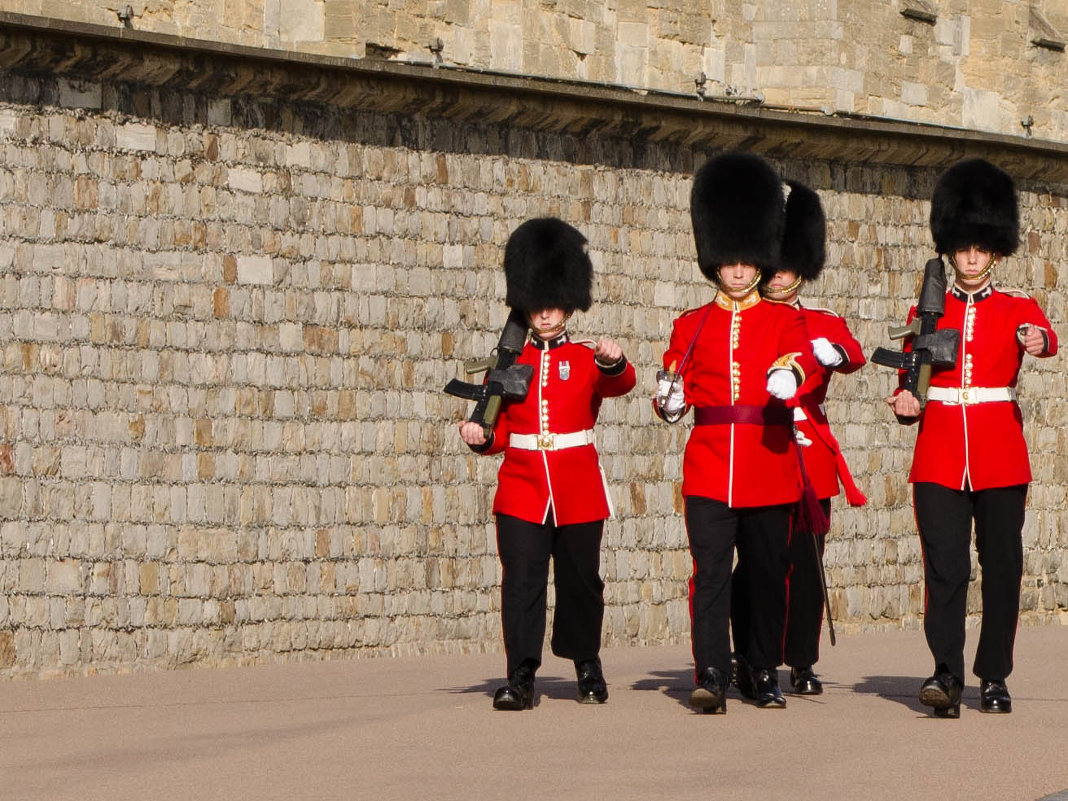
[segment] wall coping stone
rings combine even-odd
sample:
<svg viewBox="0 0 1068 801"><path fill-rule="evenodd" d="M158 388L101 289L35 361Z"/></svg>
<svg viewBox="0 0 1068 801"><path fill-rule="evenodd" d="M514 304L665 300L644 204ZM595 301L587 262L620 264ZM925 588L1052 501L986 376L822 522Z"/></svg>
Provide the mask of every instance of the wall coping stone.
<svg viewBox="0 0 1068 801"><path fill-rule="evenodd" d="M710 98L626 87L377 59L358 59L260 48L0 11L0 68L14 73L49 74L81 81L123 82L233 96L268 97L393 113L411 113L577 134L676 143L689 147L744 148L772 157L812 158L897 166L944 167L964 157L981 156L995 161L1017 177L1053 182L1068 180L1068 144L924 123L890 120L863 115L821 114L764 107L734 98Z"/></svg>

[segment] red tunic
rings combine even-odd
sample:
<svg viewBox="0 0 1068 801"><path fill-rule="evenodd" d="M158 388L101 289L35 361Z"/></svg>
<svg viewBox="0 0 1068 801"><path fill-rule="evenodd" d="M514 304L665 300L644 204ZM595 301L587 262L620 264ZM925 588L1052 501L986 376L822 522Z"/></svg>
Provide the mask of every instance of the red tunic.
<svg viewBox="0 0 1068 801"><path fill-rule="evenodd" d="M637 383L634 367L626 360L620 365L605 369L597 366L592 348L572 340L565 334L547 343L532 338L524 348L517 362L535 366L534 378L524 401L505 404L494 429L492 442L486 453L505 453L499 472L493 512L512 516L534 523L543 523L551 508L555 525L567 525L602 520L610 516L611 508L607 489L595 446L591 444L557 450L525 450L509 446L509 434L564 434L593 429L603 398L625 395Z"/></svg>
<svg viewBox="0 0 1068 801"><path fill-rule="evenodd" d="M933 482L950 488L978 490L1029 483L1031 474L1019 405L1010 400L961 405L929 399L921 416L909 482ZM961 332L957 363L953 367L932 369L931 387L1015 387L1025 351L1017 338L1017 327L1028 323L1044 330L1048 345L1042 357L1055 355L1058 338L1035 300L1020 293L999 291L989 286L970 296L956 288L947 293L944 315L936 328L954 328ZM915 308L910 310L909 321L915 317Z"/></svg>
<svg viewBox="0 0 1068 801"><path fill-rule="evenodd" d="M795 421L796 426L812 444L801 449L807 473L819 498L826 499L839 495L839 469L834 439L828 441L823 431L829 432L827 416L823 408L832 374L836 372L846 374L854 372L866 363L861 346L852 334L843 318L830 310L798 307L806 323L811 340L824 337L837 347L844 360L841 364L832 368L820 366L801 389L797 404L806 417ZM816 420L822 430L817 431L810 420Z"/></svg>
<svg viewBox="0 0 1068 801"><path fill-rule="evenodd" d="M790 359L803 378L817 368L802 315L790 306L761 300L755 291L737 304L720 292L711 304L685 313L675 321L669 345L662 361L667 369L675 364L682 372L686 402L692 407L743 406L780 406L784 403L770 396L766 388L768 370L777 362ZM682 494L719 500L733 507L767 506L797 502L803 490L792 427L731 423L693 426L684 455ZM697 337L690 358L683 364L684 353Z"/></svg>

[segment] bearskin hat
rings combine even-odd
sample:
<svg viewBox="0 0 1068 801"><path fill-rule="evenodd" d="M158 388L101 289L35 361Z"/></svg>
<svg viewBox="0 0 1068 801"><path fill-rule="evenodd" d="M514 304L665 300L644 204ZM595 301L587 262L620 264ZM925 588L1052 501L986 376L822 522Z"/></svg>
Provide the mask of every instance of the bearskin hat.
<svg viewBox="0 0 1068 801"><path fill-rule="evenodd" d="M566 311L588 310L591 304L592 264L587 253L586 239L578 230L557 218L548 217L527 220L515 229L505 246L504 267L507 289L506 302L509 307L527 312L558 307Z"/></svg>
<svg viewBox="0 0 1068 801"><path fill-rule="evenodd" d="M976 158L962 161L949 168L939 179L933 192L930 225L936 248L939 253L948 254L960 249L974 246L1004 255L1011 255L1019 246L1019 216L1014 183L1008 174L986 160Z"/></svg>
<svg viewBox="0 0 1068 801"><path fill-rule="evenodd" d="M784 221L784 203L781 182L773 168L759 156L743 152L729 151L712 158L696 171L691 194L691 214L699 267L704 275L714 282L718 282L718 271L721 266L740 262L759 266L765 280L775 273L780 258L780 244Z"/></svg>
<svg viewBox="0 0 1068 801"><path fill-rule="evenodd" d="M784 229L781 247L780 269L791 270L804 280L814 280L820 274L825 262L826 221L818 194L806 185L796 181L786 181L790 191L786 201Z"/></svg>

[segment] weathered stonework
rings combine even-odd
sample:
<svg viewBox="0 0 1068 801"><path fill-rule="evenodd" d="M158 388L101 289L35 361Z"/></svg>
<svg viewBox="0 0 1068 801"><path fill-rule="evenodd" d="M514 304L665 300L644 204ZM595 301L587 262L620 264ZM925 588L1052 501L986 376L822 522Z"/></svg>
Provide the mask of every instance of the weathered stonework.
<svg viewBox="0 0 1068 801"><path fill-rule="evenodd" d="M490 508L498 461L468 453L453 429L467 405L439 391L464 360L489 351L505 318L501 249L511 229L530 215L559 214L587 233L596 267L595 307L572 323L578 333L616 335L639 370L639 390L604 407L597 437L618 513L605 532L606 643L659 643L688 637L686 585L690 570L678 490L685 429L655 422L647 396L673 317L710 296L695 264L687 203L693 167L720 147L748 145L821 192L830 223L829 269L808 296L846 315L868 352L907 311L928 253L927 200L938 172L964 154L990 157L1012 170L1021 188L1024 246L1004 268L1005 282L1030 288L1063 334L1068 257L1068 147L1010 137L811 117L684 99L390 65L362 69L339 60L206 47L147 35L0 23L0 676L498 648L498 568ZM914 433L891 422L881 400L893 385L890 371L869 367L837 380L828 411L870 505L860 510L837 506L826 561L835 617L844 627L915 626L922 607L919 551L905 478ZM1065 377L1060 358L1027 364L1020 391L1035 473L1025 533L1025 618L1046 620L1068 610ZM678 38L697 37L691 21L677 20Z"/></svg>
<svg viewBox="0 0 1068 801"><path fill-rule="evenodd" d="M756 3L621 0L615 4L582 0L450 0L446 2L363 0L213 0L182 4L171 0L133 0L129 19L116 12L127 4L90 0L3 0L2 10L226 43L359 59L422 63L594 83L692 95L700 75L707 95L761 98L766 105L822 113L900 119L1058 141L1068 139L1068 57L1062 44L1068 32L1068 7L1055 0L956 0L936 3L914 0L772 0Z"/></svg>

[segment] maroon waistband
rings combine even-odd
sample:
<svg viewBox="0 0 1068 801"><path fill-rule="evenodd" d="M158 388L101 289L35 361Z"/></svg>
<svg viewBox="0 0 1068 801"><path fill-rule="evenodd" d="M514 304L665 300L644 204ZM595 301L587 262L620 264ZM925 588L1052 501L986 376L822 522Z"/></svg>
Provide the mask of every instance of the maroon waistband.
<svg viewBox="0 0 1068 801"><path fill-rule="evenodd" d="M695 425L740 424L793 427L793 410L783 406L734 405L728 406L696 407L694 411Z"/></svg>

